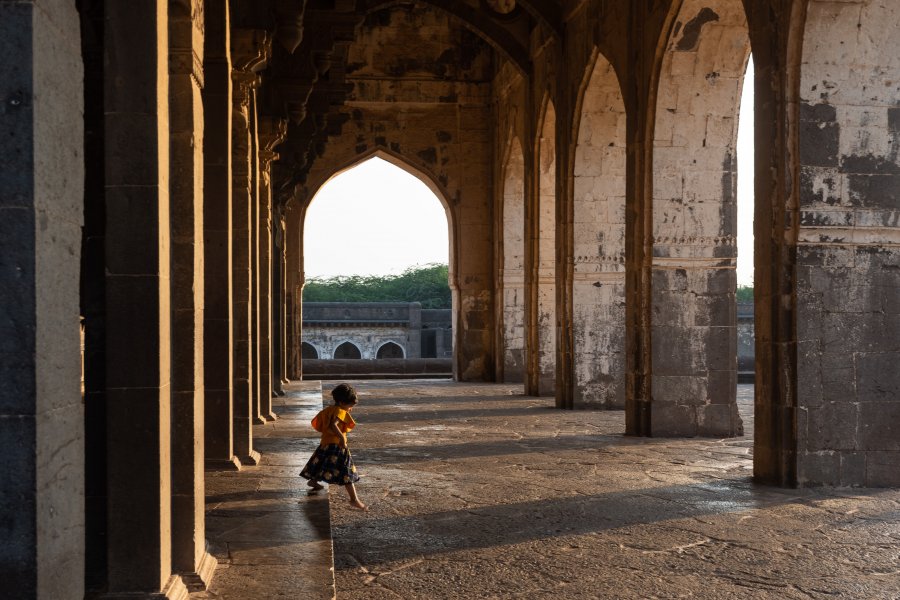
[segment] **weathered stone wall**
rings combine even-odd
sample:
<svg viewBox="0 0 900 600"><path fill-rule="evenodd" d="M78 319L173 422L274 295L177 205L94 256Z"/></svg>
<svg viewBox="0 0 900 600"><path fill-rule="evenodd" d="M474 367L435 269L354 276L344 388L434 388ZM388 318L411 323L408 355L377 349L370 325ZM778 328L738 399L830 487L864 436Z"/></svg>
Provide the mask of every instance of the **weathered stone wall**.
<svg viewBox="0 0 900 600"><path fill-rule="evenodd" d="M575 353L574 406L579 407L625 408L624 306L625 286L625 239L626 113L616 73L606 57L598 54L595 63L589 73L581 103L573 172L573 310L573 325Z"/></svg>
<svg viewBox="0 0 900 600"><path fill-rule="evenodd" d="M841 485L900 485L900 368L900 116L900 6L893 2L870 0L838 2L811 1L809 5L804 38L799 114L800 224L797 257L798 418L797 423L798 480L800 484L825 483Z"/></svg>
<svg viewBox="0 0 900 600"><path fill-rule="evenodd" d="M4 594L14 598L82 598L84 593L84 439L82 398L80 393L79 268L84 182L83 76L78 17L73 5L36 1L0 4L0 133L4 140L0 153L3 171L0 177L0 316L0 440L5 452L0 477L0 569Z"/></svg>
<svg viewBox="0 0 900 600"><path fill-rule="evenodd" d="M503 185L501 213L502 217L502 270L497 278L501 286L496 300L502 307L500 318L502 325L502 379L507 382L523 381L525 366L525 288L524 284L525 184L525 165L522 147L517 136L507 142L506 159L502 177Z"/></svg>
<svg viewBox="0 0 900 600"><path fill-rule="evenodd" d="M736 273L736 151L737 119L744 69L750 47L743 8L738 0L701 1L688 0L682 5L669 40L659 80L653 153L652 359L652 430L655 435L740 435L743 430L736 404L736 322L735 305Z"/></svg>
<svg viewBox="0 0 900 600"><path fill-rule="evenodd" d="M414 356L410 351L410 331L408 327L345 327L335 328L310 325L304 325L302 341L311 345L315 348L319 359L332 359L336 348L342 344L348 342L360 349L361 359L373 359L377 356L378 348L387 343L394 343L402 348L405 357L419 358L418 353Z"/></svg>

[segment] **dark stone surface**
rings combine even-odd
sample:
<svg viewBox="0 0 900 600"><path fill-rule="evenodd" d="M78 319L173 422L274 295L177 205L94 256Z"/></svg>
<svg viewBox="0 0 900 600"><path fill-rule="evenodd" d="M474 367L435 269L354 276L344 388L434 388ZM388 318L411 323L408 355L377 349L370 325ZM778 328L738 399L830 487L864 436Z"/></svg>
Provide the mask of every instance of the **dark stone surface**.
<svg viewBox="0 0 900 600"><path fill-rule="evenodd" d="M900 453L900 398L895 396L891 401L877 402L859 402L859 448L868 451L892 451ZM900 463L896 467L900 471Z"/></svg>
<svg viewBox="0 0 900 600"><path fill-rule="evenodd" d="M900 487L900 456L900 452L868 452L867 456L866 485L874 487Z"/></svg>
<svg viewBox="0 0 900 600"><path fill-rule="evenodd" d="M848 195L852 206L865 208L900 209L900 174L851 174L846 177L848 188Z"/></svg>
<svg viewBox="0 0 900 600"><path fill-rule="evenodd" d="M107 322L115 325L108 328L106 337L108 362L107 385L112 388L126 388L133 387L148 388L160 385L159 353L162 333L160 329L160 317L158 304L160 280L154 276L117 276L107 278L106 284L107 298Z"/></svg>
<svg viewBox="0 0 900 600"><path fill-rule="evenodd" d="M808 409L806 447L809 451L832 450L858 450L857 430L859 419L859 412L856 404L845 401L825 402L822 405Z"/></svg>
<svg viewBox="0 0 900 600"><path fill-rule="evenodd" d="M896 353L858 353L855 357L855 362L858 398L860 402L893 400L900 403L900 368L898 368L898 357ZM896 432L897 438L900 439L900 432Z"/></svg>
<svg viewBox="0 0 900 600"><path fill-rule="evenodd" d="M839 164L839 149L840 127L839 123L827 122L802 121L799 125L800 147L800 163L805 166L832 167L837 168Z"/></svg>
<svg viewBox="0 0 900 600"><path fill-rule="evenodd" d="M0 540L0 573L4 598L23 599L36 598L38 550L37 546L36 495L36 433L34 416L4 417L0 421L0 441L4 447L0 457L0 516ZM4 10L0 7L0 18Z"/></svg>
<svg viewBox="0 0 900 600"><path fill-rule="evenodd" d="M652 405L651 426L651 437L694 437L700 434L697 419L697 407L654 401Z"/></svg>
<svg viewBox="0 0 900 600"><path fill-rule="evenodd" d="M0 575L4 596L16 600L36 597L38 569L37 524L36 511L37 507L36 354L35 240L34 111L32 100L34 96L33 69L34 6L30 3L2 2L0 6L0 91L0 199L0 443L3 449L0 455L0 541Z"/></svg>

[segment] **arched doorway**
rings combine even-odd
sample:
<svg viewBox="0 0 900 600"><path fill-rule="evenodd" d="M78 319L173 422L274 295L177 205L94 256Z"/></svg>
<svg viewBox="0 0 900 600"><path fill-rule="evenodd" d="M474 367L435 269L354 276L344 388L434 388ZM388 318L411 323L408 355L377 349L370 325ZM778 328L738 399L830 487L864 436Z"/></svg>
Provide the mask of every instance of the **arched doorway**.
<svg viewBox="0 0 900 600"><path fill-rule="evenodd" d="M356 345L349 341L346 341L337 346L335 349L333 357L335 359L361 359L362 357L360 350Z"/></svg>
<svg viewBox="0 0 900 600"><path fill-rule="evenodd" d="M455 263L452 212L439 185L423 171L411 166L400 156L380 150L364 156L322 178L323 182L312 187L315 191L302 214L302 252L298 258L305 272L308 291L312 275L322 274L321 262L340 253L347 261L340 266L331 266L331 281L345 286L345 295L315 301L330 303L354 302L362 321L354 325L360 331L323 332L321 323L315 326L316 335L355 335L364 358L421 358L423 342L437 341L423 330L433 321L455 323L454 315L459 306L454 270ZM412 340L405 348L394 343L380 350L376 342L389 336ZM387 308L385 303L403 303L393 309L400 317L385 320L377 314ZM454 366L445 356L443 366L449 374ZM383 307L366 307L360 303L381 303ZM445 338L455 350L454 334ZM416 272L428 280L415 279ZM366 333L373 326L380 331ZM441 282L431 273L436 270ZM303 339L312 339L302 332Z"/></svg>
<svg viewBox="0 0 900 600"><path fill-rule="evenodd" d="M302 342L301 348L302 354L303 359L319 359L319 354L316 348L307 342Z"/></svg>
<svg viewBox="0 0 900 600"><path fill-rule="evenodd" d="M376 359L401 359L405 358L405 354L403 348L395 342L386 342L378 348L376 355Z"/></svg>

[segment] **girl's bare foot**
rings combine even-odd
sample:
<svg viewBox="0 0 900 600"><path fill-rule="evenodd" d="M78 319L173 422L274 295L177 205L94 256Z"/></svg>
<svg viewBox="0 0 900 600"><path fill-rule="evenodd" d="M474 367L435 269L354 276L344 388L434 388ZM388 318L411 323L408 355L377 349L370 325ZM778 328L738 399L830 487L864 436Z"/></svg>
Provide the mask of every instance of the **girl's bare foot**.
<svg viewBox="0 0 900 600"><path fill-rule="evenodd" d="M349 502L351 506L360 510L368 511L368 507L362 502L357 498L355 499L351 499Z"/></svg>
<svg viewBox="0 0 900 600"><path fill-rule="evenodd" d="M313 480L309 480L307 484L311 489L313 491L319 491L325 488L324 487L324 486L318 483L317 481Z"/></svg>

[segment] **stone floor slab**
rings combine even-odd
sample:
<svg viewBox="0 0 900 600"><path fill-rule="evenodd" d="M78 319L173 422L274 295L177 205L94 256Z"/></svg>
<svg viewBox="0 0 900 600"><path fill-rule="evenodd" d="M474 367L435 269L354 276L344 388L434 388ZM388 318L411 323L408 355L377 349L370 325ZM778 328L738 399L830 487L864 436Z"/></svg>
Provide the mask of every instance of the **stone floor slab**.
<svg viewBox="0 0 900 600"><path fill-rule="evenodd" d="M623 412L557 411L551 398L523 397L521 386L375 381L355 383L363 398L353 414L359 424L351 437L351 447L363 478L358 488L371 510L365 514L349 508L343 490L331 490L337 595L340 600L490 598L574 598L811 599L837 598L890 600L900 598L900 490L825 489L779 489L752 484L752 437L725 439L646 439L625 437ZM738 394L746 431L752 432L753 386L741 386Z"/></svg>
<svg viewBox="0 0 900 600"><path fill-rule="evenodd" d="M330 532L329 503L326 494L310 495L303 479L298 474L318 443L318 435L308 423L322 406L321 385L317 382L302 382L288 386L286 397L272 399L278 420L254 427L255 448L261 452L260 465L243 468L240 472L207 472L207 538L219 564L209 590L191 595L191 599L246 600L265 600L279 598L304 598L328 600L334 597L333 552Z"/></svg>

